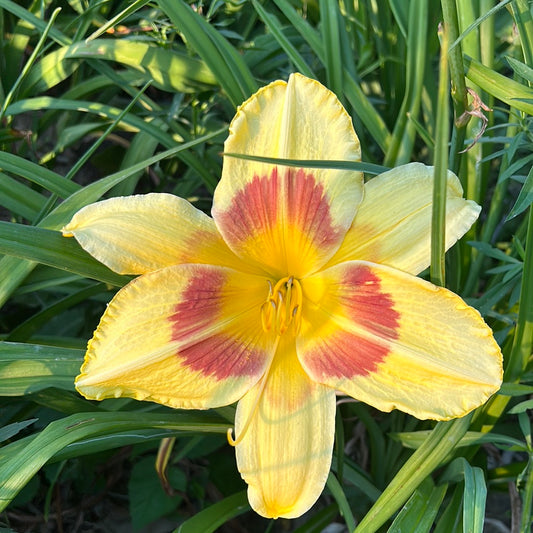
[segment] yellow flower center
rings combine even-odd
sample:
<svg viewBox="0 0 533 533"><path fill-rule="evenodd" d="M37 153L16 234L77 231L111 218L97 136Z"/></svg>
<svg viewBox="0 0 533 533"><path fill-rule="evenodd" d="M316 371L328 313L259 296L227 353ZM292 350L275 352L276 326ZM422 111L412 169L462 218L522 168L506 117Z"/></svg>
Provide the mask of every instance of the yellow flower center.
<svg viewBox="0 0 533 533"><path fill-rule="evenodd" d="M279 337L292 326L294 336L298 333L300 328L303 296L301 285L299 281L292 276L288 276L281 279L274 285L268 279L269 290L267 298L261 307L261 319L264 332L275 331Z"/></svg>

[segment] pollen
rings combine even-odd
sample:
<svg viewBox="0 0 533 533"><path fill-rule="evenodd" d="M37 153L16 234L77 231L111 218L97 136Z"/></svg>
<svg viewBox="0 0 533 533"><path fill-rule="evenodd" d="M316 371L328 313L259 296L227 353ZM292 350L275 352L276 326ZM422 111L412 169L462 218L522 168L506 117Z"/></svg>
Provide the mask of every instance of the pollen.
<svg viewBox="0 0 533 533"><path fill-rule="evenodd" d="M265 332L274 331L279 337L291 328L293 335L298 334L300 328L303 296L301 285L299 281L292 276L281 278L274 286L268 279L268 295L261 307L261 320L263 328Z"/></svg>

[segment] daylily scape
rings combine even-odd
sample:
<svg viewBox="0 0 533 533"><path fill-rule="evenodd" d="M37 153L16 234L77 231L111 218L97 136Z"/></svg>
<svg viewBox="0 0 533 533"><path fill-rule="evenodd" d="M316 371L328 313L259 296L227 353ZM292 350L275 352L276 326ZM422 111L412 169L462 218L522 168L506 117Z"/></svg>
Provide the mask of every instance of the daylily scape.
<svg viewBox="0 0 533 533"><path fill-rule="evenodd" d="M398 409L422 419L444 420L462 416L484 403L502 385L502 353L479 313L452 292L415 277L429 266L433 169L417 163L400 166L364 183L361 173L349 170L293 168L226 156L220 182L215 190L211 218L183 199L169 194L151 194L108 199L83 208L62 231L65 236L74 236L84 249L116 272L139 275L114 296L89 344L86 357L76 382L77 390L91 400L123 396L156 402L175 408L208 409L238 402L234 429L227 437L235 447L238 468L247 485L251 507L262 516L296 518L313 506L324 488L332 459L336 394L343 393L383 411ZM225 152L277 158L360 161L360 146L350 118L334 94L319 83L295 73L287 81L276 81L258 91L238 109L225 144ZM458 177L448 174L446 209L446 248L451 246L473 225L481 208L463 197Z"/></svg>

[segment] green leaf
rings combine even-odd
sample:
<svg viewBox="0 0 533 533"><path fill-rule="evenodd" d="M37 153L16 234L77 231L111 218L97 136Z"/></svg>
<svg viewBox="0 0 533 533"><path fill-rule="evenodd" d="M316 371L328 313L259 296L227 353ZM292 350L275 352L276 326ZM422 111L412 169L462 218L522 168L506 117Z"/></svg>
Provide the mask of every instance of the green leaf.
<svg viewBox="0 0 533 533"><path fill-rule="evenodd" d="M344 94L351 105L354 111L360 119L382 151L386 152L391 141L391 135L383 118L377 111L350 72L348 68L344 68L342 84ZM274 0L274 2L306 41L318 57L322 64L326 65L326 57L322 41L316 30L294 9L288 0Z"/></svg>
<svg viewBox="0 0 533 533"><path fill-rule="evenodd" d="M128 168L106 177L83 188L76 185L77 192L69 197L41 221L41 225L49 229L59 229L69 221L75 212L88 204L99 200L102 195L129 177L151 165L163 159L186 151L190 148L220 135L226 129L222 129L174 147L145 160L135 164ZM21 247L17 246L17 242L3 243L18 252L15 257L6 256L0 260L0 306L4 303L12 292L31 271L35 267L35 262L20 261ZM128 278L121 278L114 275L112 284L123 285ZM25 258L34 257L35 250L26 250ZM100 271L107 280L111 271L105 270ZM32 164L36 173L44 167ZM57 266L57 261L61 258L56 255L56 261L50 266ZM0 153L0 165L3 156L11 154ZM23 165L25 160L18 158ZM2 249L2 245L0 240L0 254ZM104 282L104 279L94 278ZM64 181L73 185L70 181ZM119 282L119 278L125 280Z"/></svg>
<svg viewBox="0 0 533 533"><path fill-rule="evenodd" d="M463 531L466 533L483 533L486 498L487 492L483 470L478 467L471 467L465 459L461 458L463 463L464 473L464 479L463 516Z"/></svg>
<svg viewBox="0 0 533 533"><path fill-rule="evenodd" d="M35 64L23 81L20 88L20 93L25 96L29 95L42 93L56 86L68 78L79 68L81 61L67 58L69 47L63 47L48 54L41 58L41 60Z"/></svg>
<svg viewBox="0 0 533 533"><path fill-rule="evenodd" d="M135 463L132 470L128 486L129 505L133 528L137 530L147 526L158 519L166 515L174 510L182 499L179 495L170 496L164 491L155 469L155 457L148 456ZM180 477L179 481L180 487L173 486L184 492L186 483L185 475L182 471L177 471Z"/></svg>
<svg viewBox="0 0 533 533"><path fill-rule="evenodd" d="M306 518L306 522L302 525L293 531L293 533L322 533L327 530L328 526L334 521L338 511L337 505L333 504L319 511L309 519Z"/></svg>
<svg viewBox="0 0 533 533"><path fill-rule="evenodd" d="M499 392L500 395L511 396L520 396L528 394L533 394L533 385L528 385L516 383L503 383L501 388Z"/></svg>
<svg viewBox="0 0 533 533"><path fill-rule="evenodd" d="M0 308L4 304L12 293L24 279L35 268L36 262L20 260L18 257L10 256L5 256L0 259Z"/></svg>
<svg viewBox="0 0 533 533"><path fill-rule="evenodd" d="M292 167L309 168L321 168L345 170L351 170L365 172L369 174L379 174L388 170L390 168L370 163L352 161L330 160L309 160L291 159L277 158L236 153L224 152L222 156L256 161Z"/></svg>
<svg viewBox="0 0 533 533"><path fill-rule="evenodd" d="M0 168L6 171L22 177L38 185L62 198L65 198L82 188L77 184L67 180L62 176L44 167L18 156L5 152L0 152Z"/></svg>
<svg viewBox="0 0 533 533"><path fill-rule="evenodd" d="M226 433L228 424L220 421L218 417L208 413L176 412L168 415L144 413L140 417L138 412L129 413L113 412L108 413L102 412L78 413L53 422L31 440L23 447L14 447L13 453L4 454L0 466L0 511L4 510L21 489L46 462L68 445L88 437L98 437L122 432L149 429L167 429L177 431L206 432Z"/></svg>
<svg viewBox="0 0 533 533"><path fill-rule="evenodd" d="M498 4L493 7L485 12L467 27L455 41L451 44L449 48L450 50L457 46L460 42L464 40L467 35L471 33L474 29L478 28L484 21L493 16L501 9L511 2L513 0L501 0Z"/></svg>
<svg viewBox="0 0 533 533"><path fill-rule="evenodd" d="M321 29L324 53L327 81L328 86L336 95L343 95L343 55L341 47L341 34L344 30L340 22L340 15L337 2L332 2L328 0L320 0Z"/></svg>
<svg viewBox="0 0 533 533"><path fill-rule="evenodd" d="M526 179L524 183L516 201L514 205L506 219L507 221L522 213L532 204L533 200L533 167L531 167L529 171Z"/></svg>
<svg viewBox="0 0 533 533"><path fill-rule="evenodd" d="M349 460L345 459L343 466L343 479L359 489L364 495L366 495L371 502L375 502L382 492L369 480L369 475L356 465L350 464ZM332 470L336 472L337 470L337 459L334 455L332 462Z"/></svg>
<svg viewBox="0 0 533 533"><path fill-rule="evenodd" d="M520 61L514 58L509 56L505 56L505 59L509 64L516 74L528 81L533 83L533 68L532 68Z"/></svg>
<svg viewBox="0 0 533 533"><path fill-rule="evenodd" d="M530 115L533 115L533 90L526 86L508 78L489 68L472 58L465 56L464 61L465 71L465 75L474 83L490 94L511 106Z"/></svg>
<svg viewBox="0 0 533 533"><path fill-rule="evenodd" d="M466 432L470 424L471 414L450 422L439 422L421 446L415 451L388 485L370 510L361 521L355 531L359 533L375 531L391 517L408 499L426 477L439 466L441 462L455 447Z"/></svg>
<svg viewBox="0 0 533 533"><path fill-rule="evenodd" d="M530 457L530 462L532 462L533 467L533 449L531 435L532 430L532 426L531 421L529 417L529 413L525 410L517 414L520 428L525 438L526 443Z"/></svg>
<svg viewBox="0 0 533 533"><path fill-rule="evenodd" d="M55 154L62 152L68 147L77 142L83 141L84 138L94 132L102 129L102 122L94 121L93 122L77 123L71 126L67 126L58 132L57 140L56 144L51 153L55 156ZM45 161L46 156L40 159Z"/></svg>
<svg viewBox="0 0 533 533"><path fill-rule="evenodd" d="M197 513L191 518L185 521L174 533L212 533L218 530L219 527L229 520L250 510L250 507L247 499L246 490L232 495L208 507Z"/></svg>
<svg viewBox="0 0 533 533"><path fill-rule="evenodd" d="M20 396L42 390L49 387L54 387L66 390L74 390L74 378L78 374L84 355L84 350L71 349L59 347L20 343L0 342L0 396Z"/></svg>
<svg viewBox="0 0 533 533"><path fill-rule="evenodd" d="M533 154L529 153L526 156L513 158L515 160L504 169L500 174L498 178L498 184L507 179L514 178L518 180L517 174L524 168L530 168L531 163L533 160Z"/></svg>
<svg viewBox="0 0 533 533"><path fill-rule="evenodd" d="M0 112L0 121L3 121L5 113L7 107L14 97L19 91L21 86L32 70L32 67L37 58L40 54L43 47L48 38L49 33L54 24L55 20L61 11L61 7L57 7L50 16L49 20L45 28L41 34L37 43L33 47L33 49L30 55L25 62L19 75L11 87L8 93L3 100Z"/></svg>
<svg viewBox="0 0 533 533"><path fill-rule="evenodd" d="M126 153L120 165L121 170L126 169L153 156L157 149L159 142L148 133L141 131L134 136L130 144L130 148ZM135 193L136 187L138 182L147 171L143 169L132 174L130 177L114 187L111 191L110 196L127 196Z"/></svg>
<svg viewBox="0 0 533 533"><path fill-rule="evenodd" d="M462 523L461 519L463 498L463 491L461 486L457 485L449 502L437 522L433 533L463 533L462 528Z"/></svg>
<svg viewBox="0 0 533 533"><path fill-rule="evenodd" d="M90 437L75 442L66 446L61 450L56 453L50 462L54 462L61 461L96 453L103 451L120 448L137 444L145 444L151 442L157 442L164 438L172 437L178 435L189 435L186 432L182 433L166 429L137 429L134 431L129 431L117 432L106 436ZM221 436L221 442L225 442Z"/></svg>
<svg viewBox="0 0 533 533"><path fill-rule="evenodd" d="M344 75L343 84L346 97L350 103L354 111L379 147L385 154L392 140L392 136L385 122L379 113L378 113L369 99L365 94L357 81L344 69Z"/></svg>
<svg viewBox="0 0 533 533"><path fill-rule="evenodd" d="M437 111L436 133L434 163L434 175L431 233L431 252L430 279L436 285L445 286L445 251L446 194L448 169L449 115L449 73L448 50L449 38L448 29L444 28L442 36L441 53L439 64L439 80L437 100L438 104Z"/></svg>
<svg viewBox="0 0 533 533"><path fill-rule="evenodd" d="M280 26L279 20L273 15L267 12L265 8L257 0L253 0L253 6L280 46L285 52L290 60L295 66L297 71L311 78L316 78L316 76L300 54L285 34Z"/></svg>
<svg viewBox="0 0 533 533"><path fill-rule="evenodd" d="M158 3L163 11L167 14L176 27L183 35L188 45L195 50L209 68L220 85L226 93L235 107L239 105L256 91L258 87L254 79L242 57L226 39L200 15L192 10L190 6L181 0L159 0Z"/></svg>
<svg viewBox="0 0 533 533"><path fill-rule="evenodd" d="M0 7L12 13L18 18L27 22L37 29L41 33L45 31L47 24L45 20L39 18L29 11L18 5L11 0L0 0ZM49 36L61 45L69 44L69 39L56 28L52 27L49 32Z"/></svg>
<svg viewBox="0 0 533 533"><path fill-rule="evenodd" d="M69 100L62 98L55 98L43 96L19 101L8 107L6 114L12 116L24 113L46 110L56 110L73 111L97 115L107 120L113 120L121 114L122 110L116 107L96 102L77 100ZM154 124L132 113L128 113L121 119L121 127L127 131L145 131L150 133L166 147L174 146L177 142L163 130L158 123ZM80 188L76 184L72 184L72 187Z"/></svg>
<svg viewBox="0 0 533 533"><path fill-rule="evenodd" d="M505 263L520 264L521 262L517 259L496 248L485 242L469 241L468 244L481 252L488 257L491 257Z"/></svg>
<svg viewBox="0 0 533 533"><path fill-rule="evenodd" d="M522 446L522 443L518 440L508 436L494 433L488 433L467 431L457 444L457 447L465 447L487 443L500 444L511 446ZM415 449L422 445L431 434L431 431L418 431L416 432L410 432L394 433L390 434L391 438L398 440L406 447Z"/></svg>
<svg viewBox="0 0 533 533"><path fill-rule="evenodd" d="M524 412L528 410L533 410L533 399L531 399L519 403L511 408L508 412L510 414L518 414Z"/></svg>
<svg viewBox="0 0 533 533"><path fill-rule="evenodd" d="M87 38L86 41L90 41L98 37L112 28L117 24L123 20L127 18L150 2L147 0L135 0L126 5L125 9L124 9L104 24L96 31Z"/></svg>
<svg viewBox="0 0 533 533"><path fill-rule="evenodd" d="M73 292L49 305L45 306L42 310L36 313L26 320L16 326L8 336L6 340L19 342L28 340L40 329L48 322L55 318L59 314L84 301L108 290L107 286L102 283L91 283L88 287L86 286L79 290Z"/></svg>
<svg viewBox="0 0 533 533"><path fill-rule="evenodd" d="M44 264L117 286L123 286L131 278L116 274L85 252L73 239L64 237L58 232L45 229L0 221L0 253L14 256L24 259Z"/></svg>
<svg viewBox="0 0 533 533"><path fill-rule="evenodd" d="M13 115L42 110L62 110L88 113L100 116L108 120L114 120L124 113L122 109L95 102L78 100L58 99L47 97L37 97L25 100L21 100L8 107L6 114ZM132 113L125 113L120 120L121 127L128 131L142 131L159 141L166 148L176 147L177 139L166 132L166 125L158 120L146 120ZM213 191L216 181L205 169L205 162L192 151L187 151L191 147L218 136L225 132L225 127L182 144L175 153L177 157L183 160L186 165L194 169L202 178L208 187ZM80 188L75 183L71 185Z"/></svg>
<svg viewBox="0 0 533 533"><path fill-rule="evenodd" d="M0 443L5 441L9 439L38 420L38 419L34 418L18 422L16 422L0 427Z"/></svg>
<svg viewBox="0 0 533 533"><path fill-rule="evenodd" d="M334 474L330 471L327 481L327 486L337 503L340 513L343 517L349 531L353 531L355 527L355 520L342 487Z"/></svg>
<svg viewBox="0 0 533 533"><path fill-rule="evenodd" d="M12 87L20 73L20 67L23 62L28 49L29 44L33 27L24 20L19 18L14 26L11 30L11 37L8 39L6 35L3 45L3 63L4 67L2 71L2 85L6 90ZM0 91L1 101L5 94Z"/></svg>
<svg viewBox="0 0 533 533"><path fill-rule="evenodd" d="M43 206L45 201L44 197L36 191L5 174L0 172L0 204L5 208L13 213L31 221L35 219Z"/></svg>
<svg viewBox="0 0 533 533"><path fill-rule="evenodd" d="M409 532L424 533L430 531L434 520L437 515L447 490L447 485L444 485L435 487L430 478L426 478L400 511L388 531L388 533L400 533Z"/></svg>
<svg viewBox="0 0 533 533"><path fill-rule="evenodd" d="M196 92L212 88L218 83L216 79L203 61L193 58L185 52L169 49L147 42L119 39L98 39L75 43L68 47L64 58L71 62L73 58L88 58L108 60L133 68L143 73L146 81L152 79L155 86L170 92Z"/></svg>
<svg viewBox="0 0 533 533"><path fill-rule="evenodd" d="M288 0L274 0L274 2L286 17L305 40L313 51L324 64L324 53L322 40L316 29L312 27L310 23L297 12Z"/></svg>
<svg viewBox="0 0 533 533"><path fill-rule="evenodd" d="M131 176L162 160L187 151L191 148L216 137L226 130L223 129L215 131L186 143L181 144L172 148L136 163L131 166L103 178L86 186L69 197L42 221L42 225L47 228L58 229L70 221L71 217L81 208L100 199L107 192Z"/></svg>
<svg viewBox="0 0 533 533"><path fill-rule="evenodd" d="M390 9L394 16L394 18L403 37L407 40L407 30L408 22L409 4L402 0L389 0Z"/></svg>
<svg viewBox="0 0 533 533"><path fill-rule="evenodd" d="M516 26L518 30L521 52L523 53L525 60L528 65L533 65L533 18L528 0L514 0L512 4L512 8L511 12L515 21Z"/></svg>

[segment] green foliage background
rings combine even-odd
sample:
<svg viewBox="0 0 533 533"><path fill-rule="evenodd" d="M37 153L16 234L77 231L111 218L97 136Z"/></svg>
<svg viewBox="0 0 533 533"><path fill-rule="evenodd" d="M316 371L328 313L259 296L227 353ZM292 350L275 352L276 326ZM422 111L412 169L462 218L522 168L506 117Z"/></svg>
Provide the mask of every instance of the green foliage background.
<svg viewBox="0 0 533 533"><path fill-rule="evenodd" d="M335 522L358 532L480 532L492 526L523 533L531 530L533 490L533 450L531 437L533 310L533 143L533 22L531 1L523 0L343 0L186 1L0 0L0 379L0 524L4 531L116 531L119 523L134 531L161 526L163 531L277 531L318 532ZM88 340L112 294L129 280L110 271L57 232L79 208L105 197L152 191L173 192L209 212L212 193L221 173L222 144L235 109L260 86L296 71L317 79L334 91L349 111L361 140L367 180L383 169L414 160L436 165L438 178L449 167L460 176L467 197L484 206L479 222L444 258L440 245L443 232L438 192L433 229L432 281L448 286L479 310L493 329L505 356L505 384L489 403L463 419L442 423L421 422L399 412L384 415L361 403L339 402L334 463L324 495L308 514L296 521L264 521L251 512L224 432L235 416L233 407L206 412L183 412L123 399L93 403L81 399L72 388ZM157 456L166 469L166 494L153 466ZM504 501L503 510L494 512L494 503Z"/></svg>

